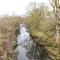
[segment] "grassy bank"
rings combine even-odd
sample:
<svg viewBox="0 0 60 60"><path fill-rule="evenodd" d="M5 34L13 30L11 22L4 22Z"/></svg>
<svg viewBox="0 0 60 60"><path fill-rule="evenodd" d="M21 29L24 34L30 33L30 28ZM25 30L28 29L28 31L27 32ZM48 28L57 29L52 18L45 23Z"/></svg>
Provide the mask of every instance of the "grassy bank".
<svg viewBox="0 0 60 60"><path fill-rule="evenodd" d="M15 17L13 16L11 17L6 17L0 18L0 60L14 60L15 56L15 50L16 44L16 40L18 29L20 22L21 18L16 16Z"/></svg>

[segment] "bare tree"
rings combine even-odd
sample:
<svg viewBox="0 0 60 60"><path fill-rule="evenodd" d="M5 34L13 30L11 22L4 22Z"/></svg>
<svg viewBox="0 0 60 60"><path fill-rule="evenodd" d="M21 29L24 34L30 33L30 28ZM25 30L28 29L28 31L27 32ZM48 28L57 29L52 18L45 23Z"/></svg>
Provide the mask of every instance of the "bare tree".
<svg viewBox="0 0 60 60"><path fill-rule="evenodd" d="M59 19L60 21L59 14L59 9L60 5L59 4L59 0L49 0L49 1L53 8L54 16L55 14L56 26L56 40L55 41L57 45L58 48L60 44L60 40L59 35L60 37L59 32L60 28L59 27Z"/></svg>

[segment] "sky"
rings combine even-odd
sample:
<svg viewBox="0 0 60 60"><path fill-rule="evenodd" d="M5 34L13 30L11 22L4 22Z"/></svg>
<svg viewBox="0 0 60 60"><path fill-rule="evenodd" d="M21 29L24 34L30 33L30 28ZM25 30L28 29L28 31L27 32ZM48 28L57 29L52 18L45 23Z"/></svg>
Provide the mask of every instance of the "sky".
<svg viewBox="0 0 60 60"><path fill-rule="evenodd" d="M36 2L37 4L40 3L44 3L48 5L49 5L49 1L47 0L0 0L0 15L11 15L15 14L16 15L22 15L26 13L26 8L30 2Z"/></svg>

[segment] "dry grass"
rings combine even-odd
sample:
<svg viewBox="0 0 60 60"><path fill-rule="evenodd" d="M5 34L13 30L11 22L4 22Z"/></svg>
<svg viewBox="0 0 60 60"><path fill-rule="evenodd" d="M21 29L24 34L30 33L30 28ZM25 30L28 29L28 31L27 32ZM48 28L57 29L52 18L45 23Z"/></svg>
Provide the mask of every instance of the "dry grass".
<svg viewBox="0 0 60 60"><path fill-rule="evenodd" d="M5 18L1 18L0 21L0 60L14 60L15 55L15 51L16 41L16 33L15 35L17 28L18 30L18 26L20 23L20 18L18 17L9 17Z"/></svg>

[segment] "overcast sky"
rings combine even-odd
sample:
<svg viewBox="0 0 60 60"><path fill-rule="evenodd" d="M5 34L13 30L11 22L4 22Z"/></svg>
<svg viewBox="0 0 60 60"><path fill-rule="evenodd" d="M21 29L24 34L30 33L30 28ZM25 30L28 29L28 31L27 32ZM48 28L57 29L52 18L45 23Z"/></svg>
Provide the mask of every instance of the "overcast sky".
<svg viewBox="0 0 60 60"><path fill-rule="evenodd" d="M5 14L12 15L14 13L17 15L21 15L25 13L26 12L26 8L30 2L43 3L47 4L48 5L49 5L49 1L47 0L0 0L0 15L7 15Z"/></svg>

